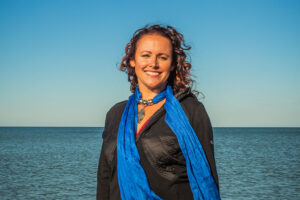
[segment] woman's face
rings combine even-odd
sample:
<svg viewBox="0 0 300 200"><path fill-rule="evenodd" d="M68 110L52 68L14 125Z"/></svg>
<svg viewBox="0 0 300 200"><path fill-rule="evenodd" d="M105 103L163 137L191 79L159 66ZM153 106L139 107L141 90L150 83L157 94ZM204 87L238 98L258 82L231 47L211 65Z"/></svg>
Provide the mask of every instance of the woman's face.
<svg viewBox="0 0 300 200"><path fill-rule="evenodd" d="M141 91L150 90L157 93L161 91L165 88L170 73L173 69L172 65L172 45L169 39L163 36L156 34L148 34L143 36L137 41L135 54L134 59L130 60L131 67L135 68L135 72L138 80L139 87Z"/></svg>

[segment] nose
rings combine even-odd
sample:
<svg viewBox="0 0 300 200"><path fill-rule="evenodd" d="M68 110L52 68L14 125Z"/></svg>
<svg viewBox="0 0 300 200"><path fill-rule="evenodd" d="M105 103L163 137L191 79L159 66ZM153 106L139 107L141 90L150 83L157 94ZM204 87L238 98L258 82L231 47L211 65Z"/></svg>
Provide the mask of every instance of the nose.
<svg viewBox="0 0 300 200"><path fill-rule="evenodd" d="M157 56L153 56L151 60L151 67L155 68L153 69L158 69L159 68L158 57Z"/></svg>

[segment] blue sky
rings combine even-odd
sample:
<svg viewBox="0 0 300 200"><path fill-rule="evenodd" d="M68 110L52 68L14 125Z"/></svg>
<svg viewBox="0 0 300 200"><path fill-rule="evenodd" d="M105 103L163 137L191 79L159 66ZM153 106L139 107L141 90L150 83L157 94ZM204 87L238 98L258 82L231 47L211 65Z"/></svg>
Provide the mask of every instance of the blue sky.
<svg viewBox="0 0 300 200"><path fill-rule="evenodd" d="M185 37L187 44L191 45L192 72L196 81L195 87L205 95L201 100L204 104L214 127L241 127L245 126L256 127L300 127L300 121L300 11L300 1L283 0L205 1L142 1L119 1L37 0L17 1L1 0L0 8L0 126L103 126L106 113L115 103L127 99L130 93L126 74L117 69L124 52L124 48L135 30L147 24L169 24L178 29Z"/></svg>

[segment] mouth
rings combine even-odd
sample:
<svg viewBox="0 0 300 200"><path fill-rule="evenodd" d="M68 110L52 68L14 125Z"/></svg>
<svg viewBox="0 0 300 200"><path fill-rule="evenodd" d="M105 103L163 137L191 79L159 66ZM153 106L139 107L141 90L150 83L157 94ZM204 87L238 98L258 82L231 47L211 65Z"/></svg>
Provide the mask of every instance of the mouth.
<svg viewBox="0 0 300 200"><path fill-rule="evenodd" d="M157 76L161 73L159 72L149 71L145 71L146 74L150 76Z"/></svg>

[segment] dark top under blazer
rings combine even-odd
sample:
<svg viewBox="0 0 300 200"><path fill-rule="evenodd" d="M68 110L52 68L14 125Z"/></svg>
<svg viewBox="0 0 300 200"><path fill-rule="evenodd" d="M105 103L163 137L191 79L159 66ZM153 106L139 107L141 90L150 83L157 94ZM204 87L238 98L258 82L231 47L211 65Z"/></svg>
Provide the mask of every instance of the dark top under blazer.
<svg viewBox="0 0 300 200"><path fill-rule="evenodd" d="M140 161L142 166L145 171L150 187L157 195L163 199L183 199L188 200L193 198L188 179L185 160L180 148L176 137L164 120L166 112L163 106L153 115L136 139L137 146L140 157ZM119 125L123 111L125 108L127 101L123 101L113 106L107 114L103 134L103 143L98 167L97 184L97 200L117 200L121 199L118 183L117 170L117 159L116 142ZM213 177L218 187L218 179L214 157L213 142L213 136L211 124L209 118L203 105L188 89L175 95L180 102L182 107L188 118L204 150L211 169Z"/></svg>

